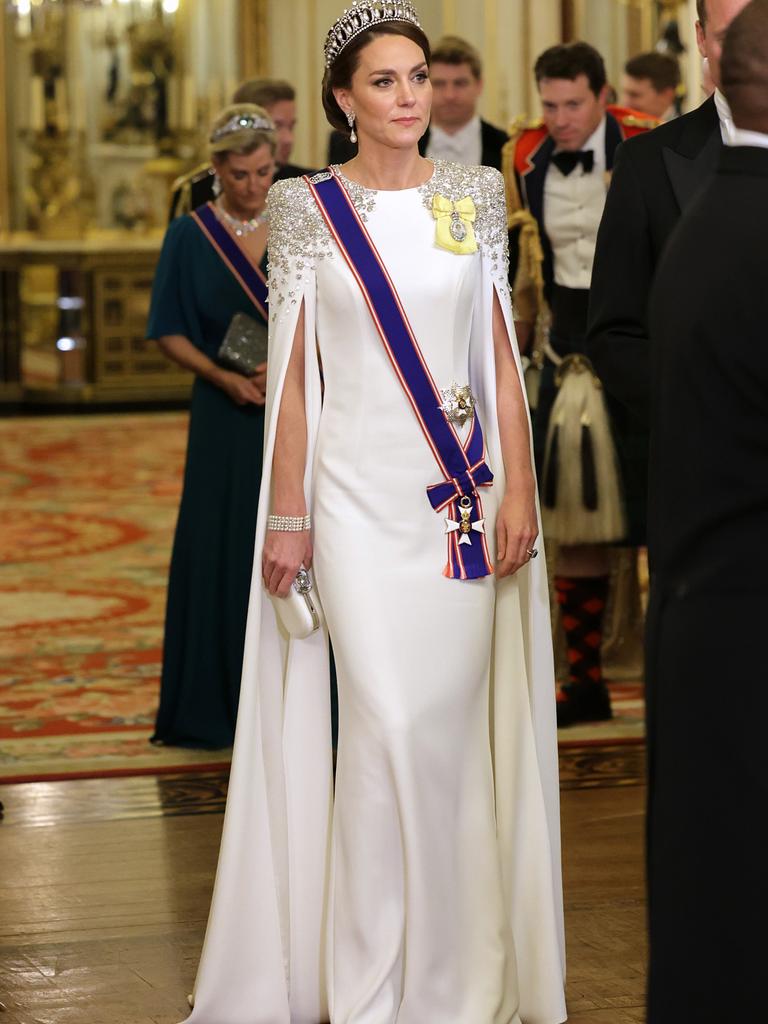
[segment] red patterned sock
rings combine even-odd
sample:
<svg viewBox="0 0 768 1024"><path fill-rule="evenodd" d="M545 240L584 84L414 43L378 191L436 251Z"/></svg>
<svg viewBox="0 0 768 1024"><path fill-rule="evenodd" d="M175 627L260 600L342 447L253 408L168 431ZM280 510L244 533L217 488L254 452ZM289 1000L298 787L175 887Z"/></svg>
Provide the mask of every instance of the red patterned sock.
<svg viewBox="0 0 768 1024"><path fill-rule="evenodd" d="M603 620L607 597L609 576L587 577L571 577L555 576L555 585L558 603L561 609L561 620L565 631L571 684L582 685L602 685L601 649L603 630Z"/></svg>

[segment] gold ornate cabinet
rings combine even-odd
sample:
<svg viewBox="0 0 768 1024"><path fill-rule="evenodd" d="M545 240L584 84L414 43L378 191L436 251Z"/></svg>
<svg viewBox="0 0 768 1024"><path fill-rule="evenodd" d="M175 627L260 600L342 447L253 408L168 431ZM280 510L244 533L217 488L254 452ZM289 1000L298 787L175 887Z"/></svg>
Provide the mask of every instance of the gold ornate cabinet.
<svg viewBox="0 0 768 1024"><path fill-rule="evenodd" d="M47 241L18 236L0 243L0 300L3 314L2 363L5 398L47 401L149 402L182 399L188 396L192 377L164 357L155 342L144 339L152 282L161 242L158 238L118 238L110 240Z"/></svg>

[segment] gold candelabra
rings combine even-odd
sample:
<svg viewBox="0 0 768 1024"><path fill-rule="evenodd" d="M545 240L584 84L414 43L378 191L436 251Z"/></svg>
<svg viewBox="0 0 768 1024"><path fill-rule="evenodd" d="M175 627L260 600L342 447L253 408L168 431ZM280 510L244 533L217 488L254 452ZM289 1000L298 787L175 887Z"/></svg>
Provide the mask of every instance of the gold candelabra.
<svg viewBox="0 0 768 1024"><path fill-rule="evenodd" d="M80 131L66 133L54 132L44 129L25 129L20 133L30 153L28 182L25 189L24 198L28 227L48 239L82 237L93 215L93 188L79 155L83 150L85 140L84 133Z"/></svg>

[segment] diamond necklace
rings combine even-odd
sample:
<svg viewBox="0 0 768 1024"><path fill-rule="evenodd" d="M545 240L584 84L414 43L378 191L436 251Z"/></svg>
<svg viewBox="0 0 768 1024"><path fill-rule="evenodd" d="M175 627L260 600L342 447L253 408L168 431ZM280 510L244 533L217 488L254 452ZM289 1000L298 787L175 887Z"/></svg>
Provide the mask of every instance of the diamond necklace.
<svg viewBox="0 0 768 1024"><path fill-rule="evenodd" d="M220 199L216 201L216 208L221 217L239 238L250 234L255 231L268 220L268 214L266 210L251 219L244 221L230 214L224 209Z"/></svg>

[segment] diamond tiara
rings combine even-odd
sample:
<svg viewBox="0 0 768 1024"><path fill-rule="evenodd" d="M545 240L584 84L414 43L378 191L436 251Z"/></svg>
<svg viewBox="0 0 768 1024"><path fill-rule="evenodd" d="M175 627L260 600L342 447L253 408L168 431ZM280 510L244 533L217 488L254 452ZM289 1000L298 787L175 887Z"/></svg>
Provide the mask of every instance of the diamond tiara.
<svg viewBox="0 0 768 1024"><path fill-rule="evenodd" d="M245 129L249 129L257 131L275 131L275 124L270 120L263 117L248 114L234 115L226 123L215 130L210 137L210 142L214 143L226 136Z"/></svg>
<svg viewBox="0 0 768 1024"><path fill-rule="evenodd" d="M387 3L382 0L354 0L352 6L345 10L329 31L325 45L325 62L326 68L330 67L342 51L357 35L382 23L399 21L410 23L421 28L418 13L414 5L408 0L397 3Z"/></svg>

